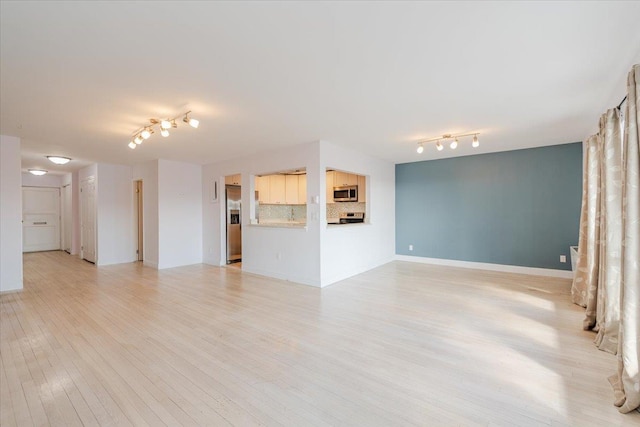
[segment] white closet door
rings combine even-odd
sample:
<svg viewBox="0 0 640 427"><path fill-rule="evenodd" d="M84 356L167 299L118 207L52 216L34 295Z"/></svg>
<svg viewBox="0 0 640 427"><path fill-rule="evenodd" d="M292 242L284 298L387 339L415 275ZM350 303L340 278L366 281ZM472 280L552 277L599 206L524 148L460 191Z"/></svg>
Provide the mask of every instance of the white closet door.
<svg viewBox="0 0 640 427"><path fill-rule="evenodd" d="M60 250L60 188L32 187L22 187L23 223L23 252L28 252L54 250Z"/></svg>
<svg viewBox="0 0 640 427"><path fill-rule="evenodd" d="M81 257L85 260L96 263L96 234L95 181L93 177L82 181L80 188L81 218Z"/></svg>

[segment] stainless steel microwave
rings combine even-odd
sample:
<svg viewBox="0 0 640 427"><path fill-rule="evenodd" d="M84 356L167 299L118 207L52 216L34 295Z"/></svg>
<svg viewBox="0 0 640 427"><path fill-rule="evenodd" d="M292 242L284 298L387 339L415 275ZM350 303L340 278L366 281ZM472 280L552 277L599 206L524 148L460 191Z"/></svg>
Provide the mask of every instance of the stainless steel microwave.
<svg viewBox="0 0 640 427"><path fill-rule="evenodd" d="M342 187L334 187L333 194L333 198L334 202L354 202L358 201L358 186L346 186Z"/></svg>

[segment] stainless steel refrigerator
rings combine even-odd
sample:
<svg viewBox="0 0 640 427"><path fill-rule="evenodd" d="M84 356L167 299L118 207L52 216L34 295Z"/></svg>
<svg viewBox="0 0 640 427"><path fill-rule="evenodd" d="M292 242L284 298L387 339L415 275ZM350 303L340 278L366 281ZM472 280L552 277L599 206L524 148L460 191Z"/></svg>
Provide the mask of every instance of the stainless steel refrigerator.
<svg viewBox="0 0 640 427"><path fill-rule="evenodd" d="M227 242L227 264L241 261L242 257L241 215L241 187L237 186L226 186L226 220Z"/></svg>

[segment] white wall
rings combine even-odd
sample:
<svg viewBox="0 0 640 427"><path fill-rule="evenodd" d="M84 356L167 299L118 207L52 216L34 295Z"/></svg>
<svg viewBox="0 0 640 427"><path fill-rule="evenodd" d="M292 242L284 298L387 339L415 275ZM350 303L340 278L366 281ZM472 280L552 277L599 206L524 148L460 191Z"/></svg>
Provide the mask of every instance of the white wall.
<svg viewBox="0 0 640 427"><path fill-rule="evenodd" d="M224 265L226 254L224 176L242 173L242 267L243 271L289 280L314 286L320 286L320 242L319 205L307 205L307 229L273 228L250 224L250 202L254 190L252 176L276 171L305 167L307 171L307 196L309 201L314 195L321 195L325 190L320 191L319 170L319 143L315 142L205 166L203 170L203 225L204 237L203 242L204 262L215 265ZM211 203L211 187L216 179L221 191L218 203Z"/></svg>
<svg viewBox="0 0 640 427"><path fill-rule="evenodd" d="M105 164L94 164L78 171L78 182L92 176L95 178L96 190L96 247L97 265L108 265L135 261L134 250L133 224L132 220L133 212L133 168L128 166Z"/></svg>
<svg viewBox="0 0 640 427"><path fill-rule="evenodd" d="M132 168L128 166L105 164L100 163L98 167L97 192L97 230L98 254L97 265L106 265L123 263L135 261L135 256L132 215L133 217L133 189Z"/></svg>
<svg viewBox="0 0 640 427"><path fill-rule="evenodd" d="M321 286L325 286L384 264L393 260L395 252L395 164L323 141L320 145L320 165L322 182L320 186L325 187L326 168L332 168L369 177L367 188L367 224L360 225L332 226L323 225L321 229ZM326 211L324 208L321 212L322 223L326 224ZM321 191L321 199L326 203L326 193Z"/></svg>
<svg viewBox="0 0 640 427"><path fill-rule="evenodd" d="M21 166L20 139L16 137L0 135L0 292L23 289L22 234Z"/></svg>
<svg viewBox="0 0 640 427"><path fill-rule="evenodd" d="M198 165L158 159L158 269L167 268L192 264L202 263L202 167Z"/></svg>
<svg viewBox="0 0 640 427"><path fill-rule="evenodd" d="M63 181L64 177L61 175L48 174L40 176L36 176L30 173L26 172L22 172L21 176L22 180L22 186L39 187L52 187L59 188L63 186Z"/></svg>

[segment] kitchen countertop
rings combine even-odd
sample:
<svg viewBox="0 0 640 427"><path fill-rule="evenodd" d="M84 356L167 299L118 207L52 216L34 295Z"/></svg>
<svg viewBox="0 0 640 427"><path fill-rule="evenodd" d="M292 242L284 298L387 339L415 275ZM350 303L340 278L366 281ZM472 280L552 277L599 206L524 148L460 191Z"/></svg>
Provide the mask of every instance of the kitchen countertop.
<svg viewBox="0 0 640 427"><path fill-rule="evenodd" d="M251 224L252 226L265 227L291 228L306 228L306 221L295 221L297 220L292 221L280 219L270 219L268 220L261 220L256 224Z"/></svg>

